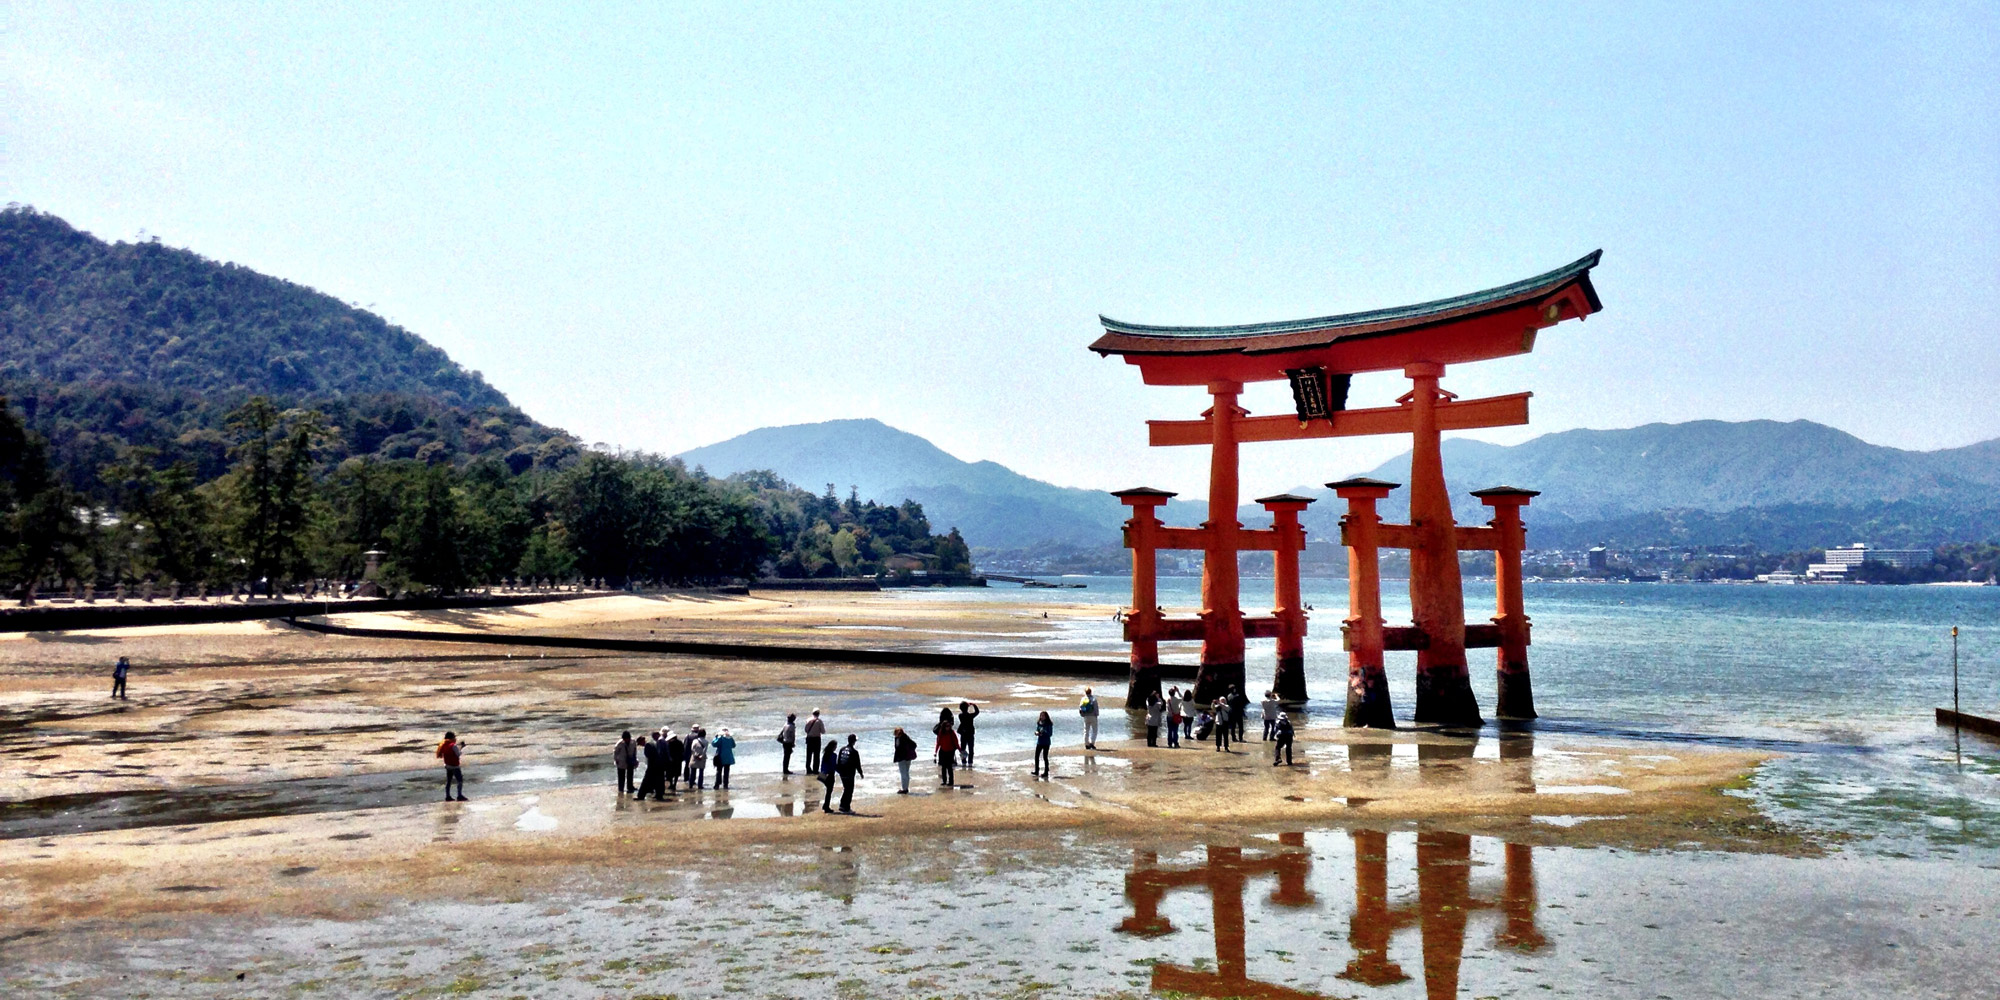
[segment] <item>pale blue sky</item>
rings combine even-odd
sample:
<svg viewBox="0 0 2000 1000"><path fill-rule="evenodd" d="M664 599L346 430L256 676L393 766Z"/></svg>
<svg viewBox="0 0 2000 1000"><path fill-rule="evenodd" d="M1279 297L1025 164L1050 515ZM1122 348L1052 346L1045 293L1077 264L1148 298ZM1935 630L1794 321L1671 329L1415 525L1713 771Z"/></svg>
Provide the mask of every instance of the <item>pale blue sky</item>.
<svg viewBox="0 0 2000 1000"><path fill-rule="evenodd" d="M829 5L540 5L496 12L461 6L23 4L6 14L0 198L34 204L110 240L146 235L323 289L405 325L485 375L533 415L592 440L671 453L768 424L873 415L950 449L1070 486L1203 489L1202 456L1144 447L1144 418L1194 416L1198 393L1140 386L1136 370L1086 352L1100 314L1157 323L1253 322L1399 304L1509 282L1602 248L1603 315L1544 334L1533 356L1454 371L1445 385L1467 395L1534 389L1534 425L1487 437L1703 418L1812 418L1902 448L1957 446L2000 434L2000 9L1992 5L1300 5ZM1247 448L1246 491L1320 482L1362 469L1402 447L1394 438ZM1356 405L1387 402L1404 387L1378 375L1356 381ZM1275 386L1247 398L1260 413L1287 405Z"/></svg>

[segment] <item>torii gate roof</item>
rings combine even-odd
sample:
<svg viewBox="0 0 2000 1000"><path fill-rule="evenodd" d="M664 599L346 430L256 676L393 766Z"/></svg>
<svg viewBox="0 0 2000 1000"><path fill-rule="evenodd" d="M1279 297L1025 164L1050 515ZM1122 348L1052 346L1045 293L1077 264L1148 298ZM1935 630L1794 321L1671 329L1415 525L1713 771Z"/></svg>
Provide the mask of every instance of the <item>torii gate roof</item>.
<svg viewBox="0 0 2000 1000"><path fill-rule="evenodd" d="M1337 374L1400 368L1412 362L1460 363L1525 353L1532 349L1535 331L1570 318L1580 319L1603 308L1588 276L1601 257L1601 249L1543 275L1477 292L1418 304L1302 320L1215 327L1157 326L1130 323L1099 316L1106 332L1089 347L1102 355L1119 355L1141 368L1146 382L1156 384L1204 384L1214 380L1257 381L1284 379L1287 370L1320 365Z"/></svg>

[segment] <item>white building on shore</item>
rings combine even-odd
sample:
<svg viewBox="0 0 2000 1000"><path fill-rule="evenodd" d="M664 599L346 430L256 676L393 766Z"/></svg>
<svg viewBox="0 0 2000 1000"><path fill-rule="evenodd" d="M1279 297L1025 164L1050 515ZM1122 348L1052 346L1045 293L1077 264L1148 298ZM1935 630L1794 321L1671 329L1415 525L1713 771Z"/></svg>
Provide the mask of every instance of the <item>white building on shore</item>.
<svg viewBox="0 0 2000 1000"><path fill-rule="evenodd" d="M1911 568L1930 565L1934 554L1928 549L1898 549L1870 548L1861 542L1853 545L1826 549L1823 562L1809 564L1806 575L1808 580L1830 582L1844 580L1852 569L1867 563L1875 563L1900 568Z"/></svg>

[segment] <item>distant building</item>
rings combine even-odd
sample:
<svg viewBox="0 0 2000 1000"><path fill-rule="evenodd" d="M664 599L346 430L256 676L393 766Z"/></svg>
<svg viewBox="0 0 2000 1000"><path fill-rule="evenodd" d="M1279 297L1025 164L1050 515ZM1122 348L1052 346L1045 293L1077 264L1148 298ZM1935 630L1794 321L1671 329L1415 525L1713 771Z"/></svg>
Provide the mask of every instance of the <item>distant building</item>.
<svg viewBox="0 0 2000 1000"><path fill-rule="evenodd" d="M1589 570L1599 572L1608 570L1608 549L1602 545L1588 549L1587 564Z"/></svg>
<svg viewBox="0 0 2000 1000"><path fill-rule="evenodd" d="M1824 562L1808 564L1807 580L1830 582L1844 580L1854 568L1866 564L1877 564L1906 569L1927 566L1934 560L1932 551L1924 549L1894 549L1870 548L1861 542L1852 545L1826 549Z"/></svg>
<svg viewBox="0 0 2000 1000"><path fill-rule="evenodd" d="M1925 549L1897 549L1871 548L1860 542L1853 545L1825 550L1825 562L1819 565L1849 567L1869 563L1878 563L1900 568L1915 568L1929 565L1934 559L1933 551Z"/></svg>

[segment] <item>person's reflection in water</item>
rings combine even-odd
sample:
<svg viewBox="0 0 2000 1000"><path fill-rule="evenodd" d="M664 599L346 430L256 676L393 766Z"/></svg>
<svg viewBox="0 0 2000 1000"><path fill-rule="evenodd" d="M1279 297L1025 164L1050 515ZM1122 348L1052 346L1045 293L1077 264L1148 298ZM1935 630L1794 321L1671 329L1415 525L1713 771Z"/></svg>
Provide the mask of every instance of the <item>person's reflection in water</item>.
<svg viewBox="0 0 2000 1000"><path fill-rule="evenodd" d="M819 888L826 895L851 905L858 886L859 876L858 861L852 847L835 846L826 849L827 857L819 866L818 874Z"/></svg>
<svg viewBox="0 0 2000 1000"><path fill-rule="evenodd" d="M433 843L454 841L461 818L461 812L457 809L450 809L437 814L437 819ZM623 807L622 800L619 808Z"/></svg>
<svg viewBox="0 0 2000 1000"><path fill-rule="evenodd" d="M775 802L777 814L782 817L791 817L795 815L794 807L795 805L795 800L790 798L786 798Z"/></svg>

